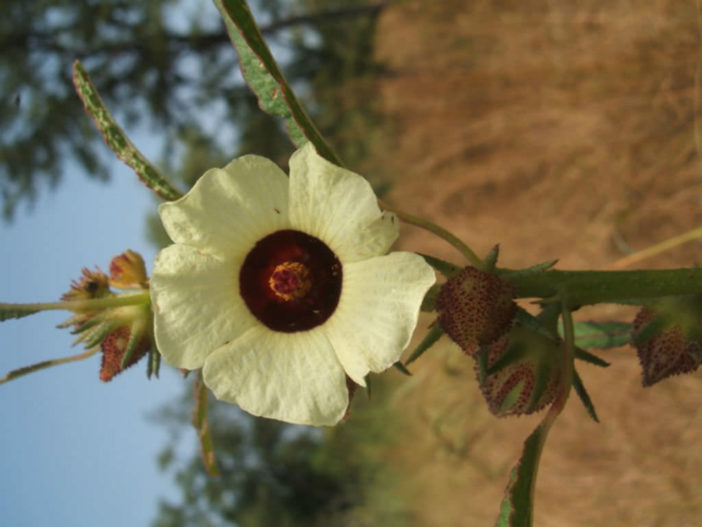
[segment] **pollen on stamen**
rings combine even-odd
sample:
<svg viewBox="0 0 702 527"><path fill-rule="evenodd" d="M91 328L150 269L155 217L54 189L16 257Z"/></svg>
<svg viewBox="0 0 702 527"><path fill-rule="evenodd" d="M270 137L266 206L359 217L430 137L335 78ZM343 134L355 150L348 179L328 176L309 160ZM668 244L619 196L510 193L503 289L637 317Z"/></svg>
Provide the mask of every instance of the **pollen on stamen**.
<svg viewBox="0 0 702 527"><path fill-rule="evenodd" d="M305 265L299 262L291 261L287 261L276 266L271 275L268 281L269 286L276 296L287 301L302 298L307 295L312 286L312 282L309 270Z"/></svg>

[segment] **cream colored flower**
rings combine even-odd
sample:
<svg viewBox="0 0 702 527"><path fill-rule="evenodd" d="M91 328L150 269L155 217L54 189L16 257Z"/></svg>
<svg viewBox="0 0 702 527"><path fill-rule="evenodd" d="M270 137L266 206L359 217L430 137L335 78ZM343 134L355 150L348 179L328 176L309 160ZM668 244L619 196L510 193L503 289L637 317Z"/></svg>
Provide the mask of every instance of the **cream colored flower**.
<svg viewBox="0 0 702 527"><path fill-rule="evenodd" d="M209 169L184 198L160 206L162 223L175 243L158 254L151 281L156 343L167 363L190 370L202 368L205 383L219 399L233 403L253 414L300 424L333 425L343 417L349 402L346 376L362 386L367 373L383 371L396 362L409 342L424 294L435 281L434 271L417 255L405 252L386 253L399 234L395 215L380 212L370 185L362 177L325 161L309 143L290 158L290 178L269 159L251 155L239 157L222 169Z"/></svg>

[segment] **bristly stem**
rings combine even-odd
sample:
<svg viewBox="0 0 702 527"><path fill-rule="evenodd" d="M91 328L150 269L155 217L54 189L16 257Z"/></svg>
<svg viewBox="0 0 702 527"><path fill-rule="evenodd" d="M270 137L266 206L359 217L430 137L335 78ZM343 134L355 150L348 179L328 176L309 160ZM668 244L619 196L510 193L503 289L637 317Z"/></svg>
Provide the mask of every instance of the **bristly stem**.
<svg viewBox="0 0 702 527"><path fill-rule="evenodd" d="M457 237L447 230L432 222L416 216L407 213L395 208L380 200L379 204L382 209L392 212L401 220L407 223L414 225L434 234L447 242L460 252L472 265L478 268L483 268L483 262L472 249Z"/></svg>
<svg viewBox="0 0 702 527"><path fill-rule="evenodd" d="M622 302L643 303L647 300L661 297L696 294L702 294L702 268L686 268L684 269L616 271L567 271L553 270L534 272L523 271L497 270L503 279L515 286L517 298L561 299L569 308L600 303L613 303Z"/></svg>
<svg viewBox="0 0 702 527"><path fill-rule="evenodd" d="M22 304L0 303L0 312L6 311L11 312L16 311L21 312L23 311L31 313L48 310L63 310L77 312L88 310L96 310L131 305L141 305L148 304L150 300L148 291L139 291L141 292L129 293L106 297L81 300L72 300L44 303L30 303Z"/></svg>

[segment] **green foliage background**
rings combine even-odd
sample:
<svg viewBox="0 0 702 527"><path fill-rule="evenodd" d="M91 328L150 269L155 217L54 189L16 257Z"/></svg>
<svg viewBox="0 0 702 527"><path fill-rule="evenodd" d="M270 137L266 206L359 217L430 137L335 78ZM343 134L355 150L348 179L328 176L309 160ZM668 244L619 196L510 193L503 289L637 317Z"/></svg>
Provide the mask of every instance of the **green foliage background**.
<svg viewBox="0 0 702 527"><path fill-rule="evenodd" d="M238 72L237 58L214 5L203 0L159 0L135 3L121 0L91 1L26 2L11 0L4 4L0 27L0 130L0 193L4 218L11 219L19 203L31 204L41 191L61 183L71 162L77 161L91 177L107 179L106 162L109 155L89 120L84 115L71 83L71 63L76 59L82 60L103 99L127 132L144 128L164 141L163 152L147 154L152 159L159 159L166 172L190 186L205 168L227 161L241 152L256 153L278 160L286 159L292 148L279 123L258 110L256 102ZM284 58L286 76L302 95L325 135L335 141L335 148L351 159L364 151L353 128L373 114L367 93L356 89L378 70L370 55L375 19L384 4L360 4L347 0L261 0L252 4L264 33ZM344 89L347 82L357 83L352 96ZM362 109L352 103L365 100Z"/></svg>

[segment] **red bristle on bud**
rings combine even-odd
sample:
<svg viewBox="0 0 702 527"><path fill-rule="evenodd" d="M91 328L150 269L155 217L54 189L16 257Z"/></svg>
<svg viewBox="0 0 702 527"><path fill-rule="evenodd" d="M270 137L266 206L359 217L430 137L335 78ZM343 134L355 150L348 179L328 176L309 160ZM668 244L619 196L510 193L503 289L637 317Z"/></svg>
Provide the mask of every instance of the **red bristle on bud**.
<svg viewBox="0 0 702 527"><path fill-rule="evenodd" d="M102 361L100 373L100 379L105 382L110 381L113 377L140 360L148 351L150 347L150 340L145 336L141 338L124 368L123 369L121 363L123 358L130 338L130 330L127 326L122 326L109 333L101 343L102 355Z"/></svg>
<svg viewBox="0 0 702 527"><path fill-rule="evenodd" d="M636 349L642 369L642 380L643 386L650 386L668 377L691 372L697 369L702 361L702 352L699 341L690 338L682 325L673 321L662 324L661 328L649 337L642 341L641 335L648 324L654 322L660 314L655 309L644 307L638 312L632 325L632 341Z"/></svg>

